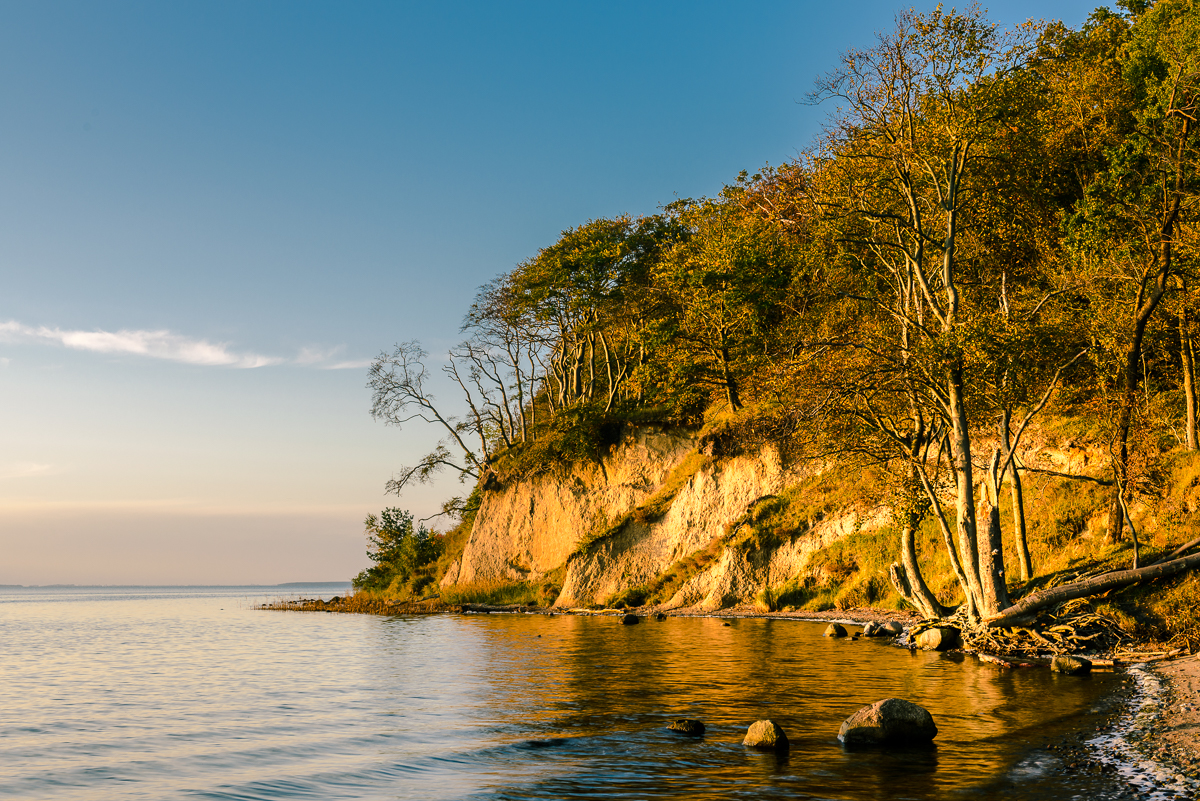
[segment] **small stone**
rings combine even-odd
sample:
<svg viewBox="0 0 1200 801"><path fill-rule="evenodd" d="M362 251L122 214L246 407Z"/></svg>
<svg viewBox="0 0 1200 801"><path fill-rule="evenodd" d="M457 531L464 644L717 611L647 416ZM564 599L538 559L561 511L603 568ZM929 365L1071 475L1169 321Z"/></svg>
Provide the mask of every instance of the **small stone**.
<svg viewBox="0 0 1200 801"><path fill-rule="evenodd" d="M950 627L934 627L921 632L917 637L917 644L926 650L941 651L946 651L958 646L960 638L958 629Z"/></svg>
<svg viewBox="0 0 1200 801"><path fill-rule="evenodd" d="M623 625L633 625L638 624L640 620L637 615L631 613L623 616L621 621Z"/></svg>
<svg viewBox="0 0 1200 801"><path fill-rule="evenodd" d="M721 625L724 627L731 627L731 625L729 622L725 622Z"/></svg>
<svg viewBox="0 0 1200 801"><path fill-rule="evenodd" d="M823 636L828 637L841 638L847 636L847 631L841 624L835 623L831 623L826 629L823 634Z"/></svg>
<svg viewBox="0 0 1200 801"><path fill-rule="evenodd" d="M690 719L678 719L668 726L668 730L679 733L691 736L702 736L705 732L705 726L701 721Z"/></svg>
<svg viewBox="0 0 1200 801"><path fill-rule="evenodd" d="M659 612L655 614L654 619L661 622L667 619L667 617L664 612Z"/></svg>
<svg viewBox="0 0 1200 801"><path fill-rule="evenodd" d="M788 739L781 727L769 720L760 720L750 725L742 745L752 748L763 750L783 750L788 748Z"/></svg>
<svg viewBox="0 0 1200 801"><path fill-rule="evenodd" d="M888 698L862 708L845 720L840 729L838 739L847 746L875 746L887 744L899 744L912 745L929 743L936 737L938 730L929 712L917 704L902 699Z"/></svg>
<svg viewBox="0 0 1200 801"><path fill-rule="evenodd" d="M1092 664L1087 658L1065 655L1053 656L1051 663L1051 669L1053 672L1062 673L1066 675L1086 675L1091 672Z"/></svg>

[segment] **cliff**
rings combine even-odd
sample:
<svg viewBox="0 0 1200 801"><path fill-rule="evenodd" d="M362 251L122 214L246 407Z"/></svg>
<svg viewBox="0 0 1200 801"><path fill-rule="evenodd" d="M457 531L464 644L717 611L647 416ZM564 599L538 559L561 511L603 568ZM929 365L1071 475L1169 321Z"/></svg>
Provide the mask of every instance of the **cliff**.
<svg viewBox="0 0 1200 801"><path fill-rule="evenodd" d="M654 584L682 560L707 549L713 560L678 576L665 605L710 610L753 601L761 589L805 575L811 554L852 532L876 529L888 520L885 510L848 509L780 538L769 547L722 547L736 536L738 522L750 520L780 494L820 474L822 466L804 462L788 464L771 444L732 457L712 458L712 444L691 433L642 427L627 429L619 443L600 459L562 468L486 491L471 535L462 556L445 575L442 586L513 581L538 582L548 577L562 581L555 605L565 607L602 603L625 590Z"/></svg>

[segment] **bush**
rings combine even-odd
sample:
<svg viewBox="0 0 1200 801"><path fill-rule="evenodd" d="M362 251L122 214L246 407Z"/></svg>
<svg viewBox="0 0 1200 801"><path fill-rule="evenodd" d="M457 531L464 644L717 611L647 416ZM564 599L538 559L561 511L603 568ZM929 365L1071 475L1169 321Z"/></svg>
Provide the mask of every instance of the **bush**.
<svg viewBox="0 0 1200 801"><path fill-rule="evenodd" d="M443 550L443 537L422 525L414 530L412 513L395 508L385 508L379 517L369 514L364 522L369 542L367 555L375 564L361 572L353 581L355 589L399 591L407 587L417 593L432 581L431 576L417 576L423 568L437 561Z"/></svg>

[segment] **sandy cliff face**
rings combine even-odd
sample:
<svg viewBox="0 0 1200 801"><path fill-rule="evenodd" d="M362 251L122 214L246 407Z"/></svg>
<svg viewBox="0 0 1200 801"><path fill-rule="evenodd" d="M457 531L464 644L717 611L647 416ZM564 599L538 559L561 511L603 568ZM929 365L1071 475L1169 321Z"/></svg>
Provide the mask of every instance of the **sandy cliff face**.
<svg viewBox="0 0 1200 801"><path fill-rule="evenodd" d="M621 517L653 494L674 466L695 449L696 439L686 433L668 432L655 428L641 428L630 431L613 451L601 461L578 464L564 470L547 473L485 493L473 531L461 560L447 573L442 586L496 580L535 580L563 565L582 539L591 531Z"/></svg>
<svg viewBox="0 0 1200 801"><path fill-rule="evenodd" d="M557 605L564 606L597 603L622 589L647 583L677 560L703 547L716 536L722 534L728 524L744 515L749 507L765 496L777 494L804 476L799 469L784 467L773 447L754 454L737 457L706 467L695 474L679 492L666 515L660 520L646 523L630 522L620 532L571 559ZM706 577L714 589L704 595L715 594L718 603L727 595L743 600L751 599L761 585L744 563L727 555L695 579Z"/></svg>
<svg viewBox="0 0 1200 801"><path fill-rule="evenodd" d="M720 535L727 546L705 552L720 555L697 570L694 560L686 572L671 574L682 582L665 605L710 610L753 601L760 590L816 574L809 564L811 555L856 531L875 531L889 524L889 510L845 501L847 506L829 508L809 520L808 527L766 544L732 545L738 526L758 503L804 483L854 482L857 476L838 476L839 466L809 461L787 464L772 444L735 456L708 458L713 443L686 431L641 427L628 429L619 444L601 460L569 466L486 491L465 551L444 577L442 586L487 582L538 581L555 570L563 582L556 606L600 604L617 592L652 583L680 560L706 548ZM1081 445L1033 431L1021 459L1031 468L1060 473L1084 473L1103 463L1104 454L1095 446ZM978 438L976 453L985 454L996 444L983 435ZM1103 509L1088 519L1088 529L1103 527Z"/></svg>
<svg viewBox="0 0 1200 801"><path fill-rule="evenodd" d="M785 465L774 447L714 462L707 460L682 484L664 516L654 520L632 512L658 492L674 470L704 445L693 435L650 428L632 429L602 462L577 465L487 492L462 558L443 579L443 586L487 581L536 580L565 565L566 570L558 607L599 603L612 594L651 581L678 560L702 548L765 496L775 495L806 477L813 466ZM715 608L752 600L760 588L801 575L811 552L863 525L864 521L851 514L822 522L800 539L784 544L770 552L742 553L730 549L683 585L669 605ZM628 521L586 549L579 547L590 535L607 530L624 519Z"/></svg>

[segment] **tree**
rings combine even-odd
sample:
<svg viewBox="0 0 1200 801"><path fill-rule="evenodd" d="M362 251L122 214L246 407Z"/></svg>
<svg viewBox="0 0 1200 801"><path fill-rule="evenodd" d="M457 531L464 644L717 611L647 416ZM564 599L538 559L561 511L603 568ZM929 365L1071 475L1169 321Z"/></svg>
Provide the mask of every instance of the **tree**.
<svg viewBox="0 0 1200 801"><path fill-rule="evenodd" d="M886 367L892 396L907 395L909 409L905 431L896 427L888 413L872 408L870 396L860 395L860 416L890 438L911 464L939 525L972 619L992 614L1009 605L1000 531L990 512L985 527L976 520L970 405L984 396L972 383L972 369L991 363L986 354L987 326L993 314L978 291L963 294L964 271L971 269L971 283L987 282L989 265L965 261L960 240L985 189L986 163L997 156L1010 132L1012 103L1005 77L1027 63L1038 31L1032 24L1007 32L988 22L976 4L963 14L901 12L894 31L880 36L875 48L846 52L839 68L819 81L814 100L837 100L843 108L815 159L821 167L820 203L829 215L844 220L844 243L876 286L862 300L893 322L894 342L890 350L871 350ZM953 476L954 527L943 507L941 494L923 462L929 451L929 438L938 443L937 460L948 458Z"/></svg>
<svg viewBox="0 0 1200 801"><path fill-rule="evenodd" d="M1109 516L1109 537L1115 541L1121 539L1127 518L1130 456L1130 432L1137 409L1138 392L1142 380L1144 347L1149 327L1177 272L1177 241L1196 197L1199 157L1196 138L1197 116L1200 112L1200 20L1185 0L1159 0L1147 11L1141 5L1121 55L1122 77L1118 90L1132 101L1126 130L1105 152L1106 169L1089 181L1082 200L1065 225L1080 277L1088 288L1104 340L1100 349L1116 385L1113 468L1117 486Z"/></svg>
<svg viewBox="0 0 1200 801"><path fill-rule="evenodd" d="M470 403L470 415L466 420L441 412L435 402L435 396L425 387L429 377L424 361L428 355L417 341L398 343L391 353L383 352L370 366L368 386L373 392L371 414L374 419L399 427L416 420L438 425L447 436L415 466L405 467L386 484L387 492L398 494L412 482L428 483L442 470L448 468L457 473L460 481L477 480L489 461L491 452L487 424L475 403ZM464 386L451 354L450 362L442 369ZM452 511L461 508L460 498L446 507ZM478 453L467 442L472 439L479 441ZM458 453L452 452L448 446L453 446Z"/></svg>
<svg viewBox="0 0 1200 801"><path fill-rule="evenodd" d="M371 513L364 521L369 543L367 554L374 564L360 573L353 581L354 586L362 589L381 590L386 589L396 583L409 584L420 569L437 560L441 553L442 541L440 536L431 532L423 525L414 529L412 513L389 506L378 517Z"/></svg>
<svg viewBox="0 0 1200 801"><path fill-rule="evenodd" d="M790 280L794 255L769 223L726 200L676 206L680 220L690 233L656 265L652 287L670 306L673 313L659 319L659 337L672 343L684 359L674 365L691 380L721 388L730 409L737 412L743 405L743 377L752 371L758 355L765 351L770 331L782 312L780 301Z"/></svg>

